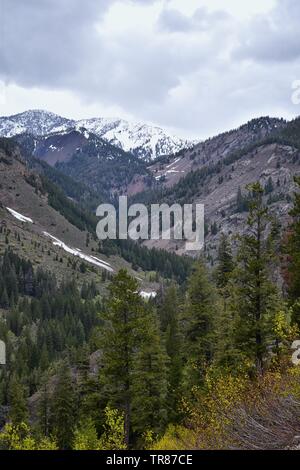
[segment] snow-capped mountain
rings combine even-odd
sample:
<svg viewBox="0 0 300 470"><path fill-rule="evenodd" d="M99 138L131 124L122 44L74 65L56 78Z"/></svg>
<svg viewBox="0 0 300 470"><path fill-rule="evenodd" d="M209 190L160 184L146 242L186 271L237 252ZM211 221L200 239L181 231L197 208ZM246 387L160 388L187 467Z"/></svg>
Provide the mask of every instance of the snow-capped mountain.
<svg viewBox="0 0 300 470"><path fill-rule="evenodd" d="M93 118L95 119L81 120L78 124L113 144L121 148L126 151L131 152L140 157L151 160L163 155L173 154L184 148L188 147L190 143L177 137L171 135L161 128L137 122L130 122L120 119L101 119Z"/></svg>
<svg viewBox="0 0 300 470"><path fill-rule="evenodd" d="M41 110L29 110L22 113L10 116L6 116L0 117L0 135L4 137L12 137L21 133L28 132L36 136L40 136L52 133L54 129L64 126L68 127L76 124L74 123L76 122L59 116L53 113Z"/></svg>
<svg viewBox="0 0 300 470"><path fill-rule="evenodd" d="M42 136L52 133L68 131L72 128L78 129L83 127L93 133L110 143L141 158L148 160L152 160L160 156L173 154L192 145L189 141L173 136L161 128L142 123L134 122L130 122L122 119L106 118L95 118L76 121L76 120L64 118L53 113L41 110L31 110L11 116L0 117L0 136L11 137L20 133L28 132L36 136Z"/></svg>

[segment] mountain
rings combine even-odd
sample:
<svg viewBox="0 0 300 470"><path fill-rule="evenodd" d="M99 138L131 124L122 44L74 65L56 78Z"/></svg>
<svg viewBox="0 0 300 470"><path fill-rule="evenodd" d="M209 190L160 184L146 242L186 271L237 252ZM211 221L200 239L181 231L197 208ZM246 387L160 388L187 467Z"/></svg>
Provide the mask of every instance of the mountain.
<svg viewBox="0 0 300 470"><path fill-rule="evenodd" d="M131 201L149 204L166 202L170 203L189 204L194 202L203 203L205 207L206 233L205 254L209 262L214 262L221 232L233 237L231 244L235 244L234 235L244 232L248 215L248 205L250 196L246 186L258 180L265 189L264 200L269 206L272 214L282 228L287 227L293 193L295 189L294 176L300 174L300 118L290 122L268 118L262 118L253 120L237 129L215 137L197 145L191 149L158 161L148 167L157 181L152 189L135 195ZM183 252L183 243L171 241L146 241L147 246L154 246L170 250L176 250L178 254Z"/></svg>
<svg viewBox="0 0 300 470"><path fill-rule="evenodd" d="M22 257L30 260L35 267L42 266L56 275L58 279L71 278L78 274L82 262L86 265L85 274L81 276L81 282L92 279L101 286L102 272L111 273L115 272L125 261L115 257L114 263L104 255L99 253L98 243L89 231L92 224L88 222L84 212L79 212L76 206L61 195L55 188L48 185L43 177L27 168L18 148L10 141L0 139L0 215L1 225L4 229L0 241L0 254L9 246L16 253ZM63 207L58 204L60 197Z"/></svg>
<svg viewBox="0 0 300 470"><path fill-rule="evenodd" d="M133 190L137 190L139 186L135 187L135 179L139 180L142 189L148 186L153 180L151 174L147 169L146 162L138 157L111 144L82 127L75 128L63 131L59 131L43 136L34 136L30 134L19 134L14 137L15 141L21 146L23 153L29 160L32 156L54 167L64 174L76 181L84 184L98 196L98 206L100 202L99 198L108 200L118 194L131 194Z"/></svg>
<svg viewBox="0 0 300 470"><path fill-rule="evenodd" d="M287 125L286 121L281 119L266 117L257 118L252 120L236 129L223 133L199 143L187 149L183 149L176 154L160 158L149 167L156 180L161 182L165 186L170 187L178 182L182 177L186 176L189 172L194 171L208 164L213 164L219 162L228 155L252 145L264 138L275 133Z"/></svg>
<svg viewBox="0 0 300 470"><path fill-rule="evenodd" d="M158 127L149 125L139 122L131 122L120 119L93 118L95 119L82 120L76 124L82 126L116 146L137 156L147 160L152 160L164 155L168 155L176 153L182 149L191 146L190 142L171 135L164 130Z"/></svg>
<svg viewBox="0 0 300 470"><path fill-rule="evenodd" d="M271 207L272 213L284 226L287 222L294 187L293 178L299 171L299 120L288 122L282 119L262 117L250 121L236 129L226 132L171 155L163 156L149 164L131 153L125 152L78 124L72 128L52 128L53 133L42 136L34 136L27 134L20 134L15 138L26 153L53 167L53 171L63 174L92 191L95 197L83 190L76 189L75 200L94 210L96 201L111 200L120 194L128 194L133 202L150 204L166 202L170 204L200 202L205 204L206 228L206 255L209 261L215 259L220 233L224 232L230 235L243 232L247 215L248 184L259 180L265 189L265 199ZM183 244L165 240L145 241L145 246L160 248L179 254L184 253ZM60 183L68 197L74 197L69 186ZM52 181L57 181L57 175L51 175Z"/></svg>
<svg viewBox="0 0 300 470"><path fill-rule="evenodd" d="M95 118L76 121L76 120L64 118L53 113L41 110L30 110L22 113L11 116L0 117L0 136L11 137L23 133L29 133L37 137L49 134L70 131L70 129L78 129L83 127L108 142L127 152L131 152L136 156L146 160L152 160L163 155L167 155L175 153L182 149L191 146L190 142L171 135L161 128L143 123L126 121L122 119L106 118Z"/></svg>
<svg viewBox="0 0 300 470"><path fill-rule="evenodd" d="M7 137L11 137L23 133L29 133L35 136L45 135L51 133L56 128L63 126L71 126L76 122L62 117L50 112L41 110L29 110L22 113L6 117L7 116L0 117L0 136Z"/></svg>
<svg viewBox="0 0 300 470"><path fill-rule="evenodd" d="M0 257L8 245L21 256L29 259L37 266L41 265L54 272L60 278L75 276L82 263L87 266L83 269L87 276L96 274L96 281L101 283L102 271L113 273L124 267L139 279L144 289L157 289L158 285L151 277L150 271L155 271L158 277L173 278L182 282L186 279L191 263L189 259L185 259L170 253L147 249L129 240L115 241L99 241L96 235L96 227L98 220L95 215L95 209L101 201L91 189L91 185L87 186L68 177L55 168L50 167L45 161L36 160L33 156L28 160L28 155L24 158L14 140L0 138L0 234L2 223L5 228L0 245Z"/></svg>

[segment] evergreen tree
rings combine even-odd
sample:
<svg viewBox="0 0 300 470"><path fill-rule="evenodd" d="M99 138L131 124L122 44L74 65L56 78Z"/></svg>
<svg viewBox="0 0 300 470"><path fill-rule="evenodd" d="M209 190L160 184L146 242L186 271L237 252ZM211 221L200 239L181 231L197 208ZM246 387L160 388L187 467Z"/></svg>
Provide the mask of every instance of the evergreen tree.
<svg viewBox="0 0 300 470"><path fill-rule="evenodd" d="M158 309L162 332L165 339L166 351L169 358L168 365L168 400L167 398L168 407L169 421L175 421L178 417L178 406L183 364L182 357L182 335L180 334L179 319L180 303L178 293L176 288L173 284L164 292L162 302Z"/></svg>
<svg viewBox="0 0 300 470"><path fill-rule="evenodd" d="M218 288L223 288L227 285L233 270L234 266L232 253L230 244L228 239L222 232L219 244L218 253L218 266L216 270L216 283Z"/></svg>
<svg viewBox="0 0 300 470"><path fill-rule="evenodd" d="M133 430L139 436L147 429L151 428L159 430L165 421L166 403L165 405L167 387L166 378L166 356L161 344L158 323L151 306L144 303L138 293L138 286L136 280L129 276L125 270L121 270L114 278L110 286L110 296L108 302L108 309L105 317L107 326L103 330L99 346L103 353L102 359L103 363L100 374L107 400L115 407L124 411L125 441L127 448L133 439Z"/></svg>
<svg viewBox="0 0 300 470"><path fill-rule="evenodd" d="M41 389L39 402L38 405L38 413L39 427L41 431L44 436L49 436L50 418L50 408L51 400L48 388L49 377L47 373L45 377L44 377Z"/></svg>
<svg viewBox="0 0 300 470"><path fill-rule="evenodd" d="M265 353L270 340L268 334L271 330L270 323L277 307L277 300L276 289L270 278L269 268L274 257L271 233L268 237L266 233L267 225L270 220L267 209L263 202L263 189L258 182L249 187L252 195L251 202L249 207L248 230L246 234L240 237L240 247L238 259L240 264L235 279L238 291L236 302L236 308L239 314L239 322L237 332L237 339L239 348L254 364L258 373L262 373Z"/></svg>
<svg viewBox="0 0 300 470"><path fill-rule="evenodd" d="M103 332L100 343L100 348L103 353L103 366L101 370L101 378L107 398L115 407L120 408L124 411L125 441L127 447L129 446L131 435L132 413L132 385L135 356L140 346L140 340L143 336L143 324L144 305L142 300L138 293L138 285L136 280L129 276L125 270L120 270L118 274L114 277L109 287L110 296L108 300L108 308L105 316L106 324L106 328L103 328Z"/></svg>
<svg viewBox="0 0 300 470"><path fill-rule="evenodd" d="M184 344L184 358L185 362L184 375L185 388L190 391L194 385L200 385L206 368L212 359L213 351L213 319L217 312L216 295L214 288L208 278L205 266L202 261L198 261L192 274L189 279L186 303L184 307L184 316L183 320L184 334L185 339Z"/></svg>
<svg viewBox="0 0 300 470"><path fill-rule="evenodd" d="M28 416L27 395L24 387L16 376L15 374L11 380L9 386L8 396L9 410L9 417L11 421L15 426L22 423L26 423L28 420Z"/></svg>
<svg viewBox="0 0 300 470"><path fill-rule="evenodd" d="M143 318L143 322L144 334L138 351L135 356L132 378L132 385L131 389L132 399L132 425L133 431L141 435L147 431L152 431L158 434L162 431L167 422L167 356L161 343L159 327L155 315L150 306Z"/></svg>
<svg viewBox="0 0 300 470"><path fill-rule="evenodd" d="M60 449L70 449L72 445L74 429L76 418L76 394L72 380L70 368L65 361L60 368L57 379L57 383L53 394L51 406L51 429L57 440Z"/></svg>
<svg viewBox="0 0 300 470"><path fill-rule="evenodd" d="M234 271L234 262L230 244L228 238L222 233L218 250L218 265L215 274L216 284L222 301L215 320L215 326L216 342L214 363L223 368L233 369L238 365L239 357L234 342L235 333L236 313L234 307L232 307L235 286L232 280Z"/></svg>

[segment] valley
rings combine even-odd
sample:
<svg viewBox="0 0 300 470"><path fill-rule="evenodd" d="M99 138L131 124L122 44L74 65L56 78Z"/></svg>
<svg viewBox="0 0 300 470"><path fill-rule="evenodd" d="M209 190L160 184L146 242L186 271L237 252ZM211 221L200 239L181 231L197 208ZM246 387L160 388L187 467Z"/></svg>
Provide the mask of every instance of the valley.
<svg viewBox="0 0 300 470"><path fill-rule="evenodd" d="M235 445L240 449L257 446L255 434L256 399L264 411L261 419L267 429L274 414L281 417L281 409L273 404L282 403L284 394L291 393L291 400L283 405L283 410L293 410L298 391L291 390L291 371L287 366L289 343L297 335L299 322L297 238L298 196L300 165L300 119L289 122L280 119L262 118L253 120L239 128L154 160L124 150L83 127L57 129L65 124L56 115L49 135L45 123L34 115L29 129L21 119L0 141L0 335L7 343L9 373L0 379L0 426L0 446L12 447L8 423L22 427L25 438L19 445L24 449L28 438L35 449L121 449L150 447L154 449L225 448ZM116 204L119 195L128 195L129 203L160 204L187 204L200 202L205 205L205 247L203 252L186 254L183 241L147 240L142 243L129 240L98 240L95 233L97 221L95 210L100 202ZM286 434L281 438L281 429L276 428L271 442L260 438L264 448L287 448L294 443L294 421L285 417ZM193 416L186 414L182 421L181 398L192 407ZM249 426L249 441L243 440L243 426ZM215 420L222 440L216 444ZM277 393L269 394L269 383L273 383ZM251 423L240 423L241 413ZM144 435L150 425L151 436Z"/></svg>

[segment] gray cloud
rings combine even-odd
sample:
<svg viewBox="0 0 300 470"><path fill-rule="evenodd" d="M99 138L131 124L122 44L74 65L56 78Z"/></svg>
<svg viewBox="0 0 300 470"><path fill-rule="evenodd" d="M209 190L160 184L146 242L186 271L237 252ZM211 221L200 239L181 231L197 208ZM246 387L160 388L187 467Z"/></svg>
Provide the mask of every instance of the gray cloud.
<svg viewBox="0 0 300 470"><path fill-rule="evenodd" d="M45 0L41 1L35 0L1 0L3 4L3 13L4 37L0 49L0 73L5 79L14 81L19 84L27 86L57 86L62 85L80 69L83 57L88 49L93 46L95 35L92 26L95 19L100 18L107 7L107 2L103 0L89 0L83 4L81 0Z"/></svg>
<svg viewBox="0 0 300 470"><path fill-rule="evenodd" d="M196 31L200 32L209 31L213 27L220 21L224 22L229 19L229 15L222 11L218 11L210 13L204 8L200 8L196 9L193 15L189 17L189 16L183 14L179 11L175 9L170 8L162 10L159 20L159 26L162 30L170 32L187 32Z"/></svg>
<svg viewBox="0 0 300 470"><path fill-rule="evenodd" d="M247 119L260 114L296 114L297 110L290 99L292 81L300 77L299 45L297 40L300 32L300 2L296 0L280 0L272 12L242 22L222 11L211 12L204 8L197 8L190 17L161 0L123 0L119 3L114 0L42 0L0 0L3 15L4 37L0 44L0 78L28 89L35 87L48 90L67 90L73 92L85 103L99 103L99 107L116 107L143 120L150 120L160 125L172 128L180 134L202 137L236 125ZM146 15L135 22L130 18L117 18L120 24L130 21L131 29L114 27L110 30L106 15L112 6L120 9L122 16L128 7L130 16L133 4L142 5ZM156 8L157 22L153 25L148 22L147 12L151 10L151 3Z"/></svg>
<svg viewBox="0 0 300 470"><path fill-rule="evenodd" d="M236 54L236 58L250 58L260 61L282 61L287 62L300 58L300 4L299 0L280 0L270 15L266 16L259 15L252 20L241 34L240 41L240 45L237 49Z"/></svg>

